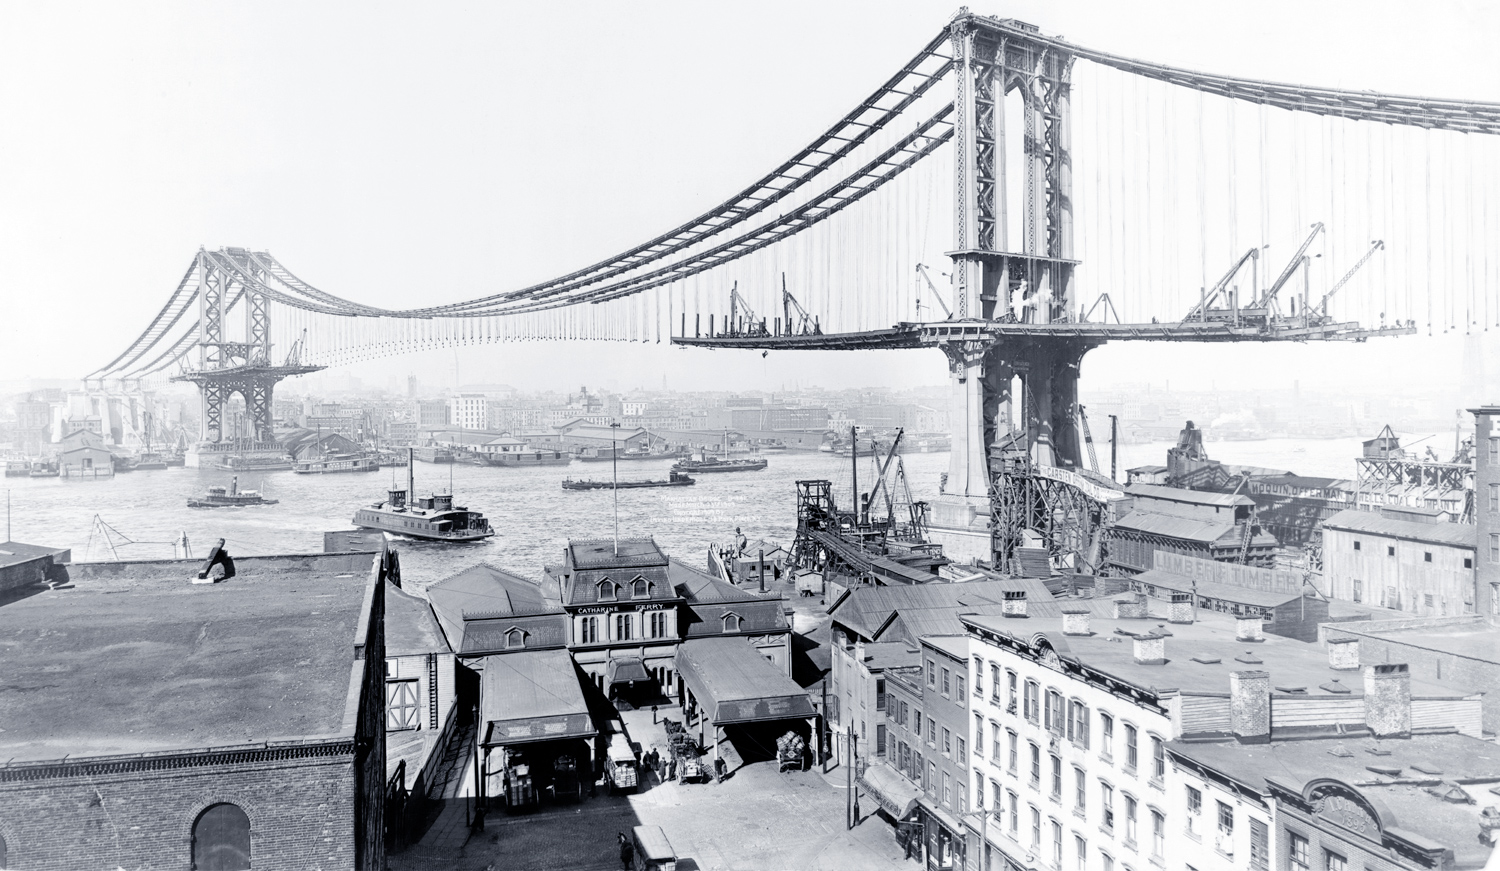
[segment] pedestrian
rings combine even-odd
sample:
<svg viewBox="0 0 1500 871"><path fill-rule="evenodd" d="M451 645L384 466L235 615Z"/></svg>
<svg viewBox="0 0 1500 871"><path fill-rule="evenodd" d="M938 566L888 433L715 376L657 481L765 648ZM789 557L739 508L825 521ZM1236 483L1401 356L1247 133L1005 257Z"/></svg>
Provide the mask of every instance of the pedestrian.
<svg viewBox="0 0 1500 871"><path fill-rule="evenodd" d="M727 769L727 765L722 757L716 757L714 762L717 779L721 781L724 779Z"/></svg>
<svg viewBox="0 0 1500 871"><path fill-rule="evenodd" d="M634 850L633 845L622 833L620 836L620 858L623 871L630 871L634 856Z"/></svg>

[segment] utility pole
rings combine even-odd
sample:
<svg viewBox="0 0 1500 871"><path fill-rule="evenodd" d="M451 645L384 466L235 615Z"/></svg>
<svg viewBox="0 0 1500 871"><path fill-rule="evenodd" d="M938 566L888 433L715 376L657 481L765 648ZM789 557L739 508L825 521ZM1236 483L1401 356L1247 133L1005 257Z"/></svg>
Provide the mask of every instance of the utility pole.
<svg viewBox="0 0 1500 871"><path fill-rule="evenodd" d="M621 424L617 421L612 421L610 425L612 432L612 482L614 525L614 538L613 545L614 555L618 556L619 521L618 510L618 479L617 475L618 465L618 430Z"/></svg>
<svg viewBox="0 0 1500 871"><path fill-rule="evenodd" d="M1118 431L1118 415L1109 414L1111 429L1110 441L1111 461L1111 480L1118 482L1117 475L1117 453Z"/></svg>
<svg viewBox="0 0 1500 871"><path fill-rule="evenodd" d="M857 426L850 426L851 441L851 481L854 512L854 522L856 529L861 525L861 518L862 512L860 495L858 487L858 473Z"/></svg>
<svg viewBox="0 0 1500 871"><path fill-rule="evenodd" d="M854 758L854 734L852 719L846 724L847 745L846 762L846 830L851 830L854 826L854 784L853 780Z"/></svg>

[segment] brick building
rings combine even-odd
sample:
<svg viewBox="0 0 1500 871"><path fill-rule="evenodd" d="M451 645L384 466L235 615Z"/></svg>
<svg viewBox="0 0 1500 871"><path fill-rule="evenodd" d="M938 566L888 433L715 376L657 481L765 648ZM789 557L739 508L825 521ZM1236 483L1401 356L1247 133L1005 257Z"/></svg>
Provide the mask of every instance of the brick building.
<svg viewBox="0 0 1500 871"><path fill-rule="evenodd" d="M1476 533L1476 549L1480 550L1475 590L1476 598L1474 611L1491 625L1500 625L1500 431L1495 426L1500 407L1487 406L1470 410L1476 418L1475 447L1475 479L1474 510Z"/></svg>
<svg viewBox="0 0 1500 871"><path fill-rule="evenodd" d="M29 692L0 694L0 757L0 825L5 867L41 871L90 868L384 869L384 590L380 559L370 553L239 559L235 576L215 583L195 584L198 561L75 564L68 567L71 583L0 604L0 643L6 648L6 682Z"/></svg>

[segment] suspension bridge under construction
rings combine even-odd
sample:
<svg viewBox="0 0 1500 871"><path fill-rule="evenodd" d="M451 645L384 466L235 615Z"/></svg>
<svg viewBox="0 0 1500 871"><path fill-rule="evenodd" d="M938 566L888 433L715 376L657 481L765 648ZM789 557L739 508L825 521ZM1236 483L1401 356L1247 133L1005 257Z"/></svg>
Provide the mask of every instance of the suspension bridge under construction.
<svg viewBox="0 0 1500 871"><path fill-rule="evenodd" d="M157 316L117 357L88 376L93 385L165 377L198 383L203 403L201 442L208 449L225 442L224 407L241 395L257 441L271 441L271 395L279 380L330 366L442 347L536 340L664 342L699 348L777 350L941 349L949 362L951 462L925 531L954 560L982 559L1005 569L1025 536L1036 536L1057 561L1085 570L1101 563L1099 531L1121 489L1089 464L1077 386L1086 353L1110 341L1273 342L1356 341L1421 333L1470 333L1500 326L1500 255L1491 243L1500 227L1500 105L1258 81L1180 69L1085 48L1042 33L1031 24L961 11L888 80L790 158L713 208L627 251L543 282L452 303L400 310L368 306L318 289L265 251L232 247L198 251Z"/></svg>

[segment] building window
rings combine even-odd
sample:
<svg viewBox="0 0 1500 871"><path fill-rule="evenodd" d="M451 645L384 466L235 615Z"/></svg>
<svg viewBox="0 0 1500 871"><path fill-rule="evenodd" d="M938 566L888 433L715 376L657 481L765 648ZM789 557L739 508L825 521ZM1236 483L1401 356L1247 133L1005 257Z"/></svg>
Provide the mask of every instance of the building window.
<svg viewBox="0 0 1500 871"><path fill-rule="evenodd" d="M1041 843L1041 812L1033 805L1030 809L1031 819L1031 843L1033 850L1039 850Z"/></svg>
<svg viewBox="0 0 1500 871"><path fill-rule="evenodd" d="M584 644L596 643L599 641L598 622L598 618L591 616L582 618L579 620L580 632L580 642Z"/></svg>
<svg viewBox="0 0 1500 871"><path fill-rule="evenodd" d="M974 667L974 695L978 697L983 697L982 687L984 672L984 661L979 656L973 657Z"/></svg>
<svg viewBox="0 0 1500 871"><path fill-rule="evenodd" d="M1051 820L1052 836L1053 864L1060 868L1063 860L1063 827L1057 820Z"/></svg>
<svg viewBox="0 0 1500 871"><path fill-rule="evenodd" d="M1113 792L1112 786L1106 782L1100 781L1101 806L1103 815L1102 826L1106 832L1112 832L1114 827Z"/></svg>
<svg viewBox="0 0 1500 871"><path fill-rule="evenodd" d="M1009 830L1013 839L1017 837L1019 826L1019 804L1018 795L1012 791L1008 791L1009 815Z"/></svg>
<svg viewBox="0 0 1500 871"><path fill-rule="evenodd" d="M1015 713L1017 709L1018 674L1015 671L1007 670L1007 681L1008 685L1007 694L1007 713Z"/></svg>
<svg viewBox="0 0 1500 871"><path fill-rule="evenodd" d="M661 611L651 612L649 621L650 629L650 636L653 638L659 638L666 637L667 633L667 612Z"/></svg>
<svg viewBox="0 0 1500 871"><path fill-rule="evenodd" d="M963 699L966 694L966 676L960 673L955 675L955 699L959 700L961 705Z"/></svg>
<svg viewBox="0 0 1500 871"><path fill-rule="evenodd" d="M876 709L879 711L886 711L888 705L887 701L886 684L885 679L876 679L875 685L876 697Z"/></svg>
<svg viewBox="0 0 1500 871"><path fill-rule="evenodd" d="M1352 598L1353 602L1358 603L1362 602L1363 592L1363 581L1359 579L1352 579Z"/></svg>
<svg viewBox="0 0 1500 871"><path fill-rule="evenodd" d="M1166 822L1164 815L1156 811L1151 811L1152 827L1152 857L1156 859L1162 859L1164 855Z"/></svg>
<svg viewBox="0 0 1500 871"><path fill-rule="evenodd" d="M991 697L994 702L998 703L1000 698L1001 690L1001 671L998 664L990 663L991 687Z"/></svg>
<svg viewBox="0 0 1500 871"><path fill-rule="evenodd" d="M1002 757L1001 727L994 721L990 721L989 725L992 738L992 757L998 766Z"/></svg>
<svg viewBox="0 0 1500 871"><path fill-rule="evenodd" d="M1493 513L1500 512L1500 484L1492 483L1488 485L1489 497L1489 511Z"/></svg>
<svg viewBox="0 0 1500 871"><path fill-rule="evenodd" d="M1049 689L1046 695L1046 701L1047 707L1045 728L1061 736L1065 731L1065 713L1063 696L1059 692Z"/></svg>
<svg viewBox="0 0 1500 871"><path fill-rule="evenodd" d="M1136 727L1130 724L1125 724L1124 728L1125 734L1125 767L1127 771L1133 771L1137 768L1138 760L1137 731Z"/></svg>
<svg viewBox="0 0 1500 871"><path fill-rule="evenodd" d="M1153 759L1152 780L1159 782L1164 780L1166 765L1164 743L1162 739L1154 735L1150 737Z"/></svg>
<svg viewBox="0 0 1500 871"><path fill-rule="evenodd" d="M1464 557L1463 564L1465 569L1473 569L1473 559L1470 557Z"/></svg>
<svg viewBox="0 0 1500 871"><path fill-rule="evenodd" d="M942 727L942 752L944 756L951 756L952 748L952 732L946 727Z"/></svg>
<svg viewBox="0 0 1500 871"><path fill-rule="evenodd" d="M935 748L937 739L936 730L936 724L934 719L929 716L927 719L927 727L928 731L927 736L927 742Z"/></svg>
<svg viewBox="0 0 1500 871"><path fill-rule="evenodd" d="M1114 867L1114 858L1107 853L1101 851L1100 855L1101 859L1101 871L1113 871Z"/></svg>
<svg viewBox="0 0 1500 871"><path fill-rule="evenodd" d="M876 755L882 757L886 756L887 727L883 724L877 724L876 729Z"/></svg>
<svg viewBox="0 0 1500 871"><path fill-rule="evenodd" d="M1233 848L1234 826L1234 812L1232 807L1222 802L1217 802L1217 826L1216 847L1218 851L1228 856L1232 856L1234 852Z"/></svg>
<svg viewBox="0 0 1500 871"><path fill-rule="evenodd" d="M1081 836L1075 835L1076 871L1087 871L1087 841Z"/></svg>
<svg viewBox="0 0 1500 871"><path fill-rule="evenodd" d="M616 585L606 579L598 584L598 599L602 601L613 601L616 597Z"/></svg>
<svg viewBox="0 0 1500 871"><path fill-rule="evenodd" d="M1090 728L1089 717L1089 709L1081 702L1075 700L1070 704L1068 722L1068 739L1084 750L1088 749Z"/></svg>
<svg viewBox="0 0 1500 871"><path fill-rule="evenodd" d="M1500 533L1489 533L1489 561L1492 563L1500 563Z"/></svg>
<svg viewBox="0 0 1500 871"><path fill-rule="evenodd" d="M1007 730L1009 746L1008 757L1008 770L1011 775L1015 776L1018 771L1018 751L1019 739L1017 733L1012 730Z"/></svg>
<svg viewBox="0 0 1500 871"><path fill-rule="evenodd" d="M411 730L420 729L420 713L418 701L418 681L414 679L387 681L387 731Z"/></svg>
<svg viewBox="0 0 1500 871"><path fill-rule="evenodd" d="M1029 680L1025 681L1024 699L1024 718L1035 724L1039 723L1040 689L1039 685L1036 681Z"/></svg>
<svg viewBox="0 0 1500 871"><path fill-rule="evenodd" d="M1040 749L1038 745L1034 743L1029 743L1030 755L1030 782L1033 788L1039 788L1041 768L1040 757Z"/></svg>
<svg viewBox="0 0 1500 871"><path fill-rule="evenodd" d="M633 636L633 615L628 613L615 615L615 640L630 640Z"/></svg>
<svg viewBox="0 0 1500 871"><path fill-rule="evenodd" d="M192 867L201 871L248 871L251 867L251 835L249 818L241 808L233 804L223 803L213 805L204 810L193 824L192 835Z"/></svg>
<svg viewBox="0 0 1500 871"><path fill-rule="evenodd" d="M723 616L723 631L727 633L740 631L741 625L741 619L738 614L728 613Z"/></svg>
<svg viewBox="0 0 1500 871"><path fill-rule="evenodd" d="M1197 830L1197 822L1202 810L1202 796L1201 791L1194 787L1187 785L1186 790L1187 807L1186 824L1186 830L1188 834L1196 839L1201 836Z"/></svg>
<svg viewBox="0 0 1500 871"><path fill-rule="evenodd" d="M1115 718L1100 710L1099 715L1099 755L1103 757L1106 762L1114 758L1115 740Z"/></svg>
<svg viewBox="0 0 1500 871"><path fill-rule="evenodd" d="M1325 871L1347 871L1347 861L1345 857L1335 852L1324 850L1324 863Z"/></svg>
<svg viewBox="0 0 1500 871"><path fill-rule="evenodd" d="M960 765L967 765L967 759L966 740L961 736L956 738L957 746L957 760Z"/></svg>
<svg viewBox="0 0 1500 871"><path fill-rule="evenodd" d="M914 717L913 721L914 725L914 731L918 740L921 740L923 736L923 722L921 710L914 711Z"/></svg>
<svg viewBox="0 0 1500 871"><path fill-rule="evenodd" d="M1086 814L1086 794L1087 776L1083 769L1075 767L1075 780L1076 784L1075 801L1075 810L1080 815Z"/></svg>
<svg viewBox="0 0 1500 871"><path fill-rule="evenodd" d="M1424 562L1428 563L1432 562L1432 552L1424 552Z"/></svg>
<svg viewBox="0 0 1500 871"><path fill-rule="evenodd" d="M983 716L979 714L975 714L974 719L975 723L974 742L976 758L982 757L984 753L985 737Z"/></svg>
<svg viewBox="0 0 1500 871"><path fill-rule="evenodd" d="M1060 801L1062 790L1062 761L1060 757L1056 755L1051 755L1051 797L1055 800Z"/></svg>
<svg viewBox="0 0 1500 871"><path fill-rule="evenodd" d="M1288 854L1289 864L1292 871L1309 871L1309 844L1308 839L1298 834L1289 832Z"/></svg>
<svg viewBox="0 0 1500 871"><path fill-rule="evenodd" d="M941 668L941 692L944 697L950 697L951 671L946 667Z"/></svg>
<svg viewBox="0 0 1500 871"><path fill-rule="evenodd" d="M942 790L942 803L951 807L952 805L952 787L950 774L946 771L941 774Z"/></svg>
<svg viewBox="0 0 1500 871"><path fill-rule="evenodd" d="M1353 548L1356 552L1361 550L1361 543L1358 539L1353 542Z"/></svg>
<svg viewBox="0 0 1500 871"><path fill-rule="evenodd" d="M967 811L967 792L965 783L961 780L957 780L955 789L956 809L961 816Z"/></svg>
<svg viewBox="0 0 1500 871"><path fill-rule="evenodd" d="M649 597L649 584L643 579L638 578L633 583L633 587L632 594L633 598L645 598Z"/></svg>
<svg viewBox="0 0 1500 871"><path fill-rule="evenodd" d="M930 793L934 791L938 785L937 770L934 762L929 760L927 764L927 776L925 786L926 791Z"/></svg>
<svg viewBox="0 0 1500 871"><path fill-rule="evenodd" d="M1126 844L1136 844L1136 819L1137 801L1133 796L1124 795L1124 838Z"/></svg>
<svg viewBox="0 0 1500 871"><path fill-rule="evenodd" d="M1494 465L1500 462L1500 438L1493 437L1488 439L1488 460L1489 464Z"/></svg>

